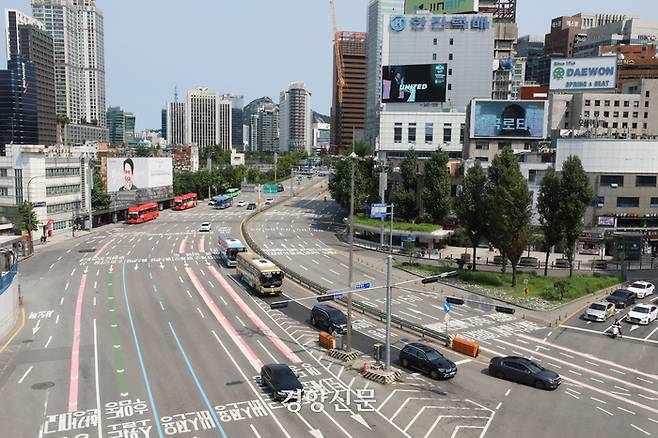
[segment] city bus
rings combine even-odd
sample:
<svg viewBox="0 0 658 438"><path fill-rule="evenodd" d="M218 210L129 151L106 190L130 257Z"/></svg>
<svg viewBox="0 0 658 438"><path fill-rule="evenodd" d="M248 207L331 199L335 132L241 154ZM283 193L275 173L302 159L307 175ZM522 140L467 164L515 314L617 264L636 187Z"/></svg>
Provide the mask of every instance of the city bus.
<svg viewBox="0 0 658 438"><path fill-rule="evenodd" d="M228 267L235 267L237 254L242 252L246 252L247 250L243 243L236 239L223 236L219 236L219 242L220 256L224 263Z"/></svg>
<svg viewBox="0 0 658 438"><path fill-rule="evenodd" d="M213 198L214 204L214 208L217 209L224 209L228 208L232 206L233 198L226 195L221 195Z"/></svg>
<svg viewBox="0 0 658 438"><path fill-rule="evenodd" d="M148 221L155 219L159 216L159 207L158 203L146 203L129 209L127 223L132 224L142 223Z"/></svg>
<svg viewBox="0 0 658 438"><path fill-rule="evenodd" d="M197 193L189 193L184 195L176 196L174 200L173 210L183 210L197 206Z"/></svg>
<svg viewBox="0 0 658 438"><path fill-rule="evenodd" d="M225 196L230 197L228 198L233 198L237 197L241 194L241 190L238 188L230 188L226 190Z"/></svg>
<svg viewBox="0 0 658 438"><path fill-rule="evenodd" d="M263 295L280 295L282 292L282 287L284 274L274 263L255 254L247 252L237 253L237 265L236 265L238 276L241 280L252 288L257 293Z"/></svg>

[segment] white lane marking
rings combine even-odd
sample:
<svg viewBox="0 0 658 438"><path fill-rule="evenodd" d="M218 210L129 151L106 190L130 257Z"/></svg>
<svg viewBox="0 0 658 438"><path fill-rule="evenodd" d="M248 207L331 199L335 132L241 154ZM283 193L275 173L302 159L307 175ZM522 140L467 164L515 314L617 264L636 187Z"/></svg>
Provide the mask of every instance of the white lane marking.
<svg viewBox="0 0 658 438"><path fill-rule="evenodd" d="M50 265L49 270L50 270L54 267L54 263Z"/></svg>
<svg viewBox="0 0 658 438"><path fill-rule="evenodd" d="M456 365L462 365L467 363L472 362L472 359L465 359L455 362Z"/></svg>
<svg viewBox="0 0 658 438"><path fill-rule="evenodd" d="M628 388L627 390L626 388L615 385L614 387L622 391L627 392L628 392Z"/></svg>
<svg viewBox="0 0 658 438"><path fill-rule="evenodd" d="M251 424L249 425L256 438L261 438L261 436L253 425L254 424Z"/></svg>
<svg viewBox="0 0 658 438"><path fill-rule="evenodd" d="M648 432L638 427L633 424L631 424L631 428L632 427L648 436L650 436L652 435Z"/></svg>
<svg viewBox="0 0 658 438"><path fill-rule="evenodd" d="M596 408L601 411L609 415L610 416L614 416L614 414L598 406Z"/></svg>
<svg viewBox="0 0 658 438"><path fill-rule="evenodd" d="M292 261L292 258L287 255L285 257L290 261Z"/></svg>
<svg viewBox="0 0 658 438"><path fill-rule="evenodd" d="M347 264L342 263L339 263L343 268L348 269L350 268L346 265Z"/></svg>
<svg viewBox="0 0 658 438"><path fill-rule="evenodd" d="M203 313L199 308L198 306L197 309L197 310L200 315L204 320L205 318L205 317Z"/></svg>
<svg viewBox="0 0 658 438"><path fill-rule="evenodd" d="M572 370L567 370L570 372L576 375L582 376L582 373L577 372Z"/></svg>
<svg viewBox="0 0 658 438"><path fill-rule="evenodd" d="M509 396L509 395L511 391L511 389L508 389L505 394L506 397Z"/></svg>
<svg viewBox="0 0 658 438"><path fill-rule="evenodd" d="M557 365L550 362L548 362L546 363L552 367L559 369L563 368L562 367Z"/></svg>
<svg viewBox="0 0 658 438"><path fill-rule="evenodd" d="M320 263L313 259L311 260L314 264L319 265L320 265Z"/></svg>
<svg viewBox="0 0 658 438"><path fill-rule="evenodd" d="M525 345L529 345L529 342L525 341L524 341L521 339L516 339L516 343L517 342L521 343Z"/></svg>
<svg viewBox="0 0 658 438"><path fill-rule="evenodd" d="M625 409L621 407L618 407L616 408L624 412L634 415L636 415L636 413L632 411Z"/></svg>
<svg viewBox="0 0 658 438"><path fill-rule="evenodd" d="M276 357L272 355L270 351L262 344L260 340L257 339L256 341L261 348L267 353L274 363L278 363L279 362L276 358Z"/></svg>
<svg viewBox="0 0 658 438"><path fill-rule="evenodd" d="M309 269L304 266L300 264L299 267L300 267L306 271L309 271L307 270Z"/></svg>
<svg viewBox="0 0 658 438"><path fill-rule="evenodd" d="M655 420L651 418L648 418L649 421L653 422L658 424L658 420Z"/></svg>
<svg viewBox="0 0 658 438"><path fill-rule="evenodd" d="M101 412L101 403L99 379L98 353L98 349L97 328L96 320L94 317L93 321L94 343L94 358L95 376L96 398L97 412ZM102 438L103 436L102 415L98 415L97 422L97 437ZM122 396L126 396L129 394L121 394Z"/></svg>
<svg viewBox="0 0 658 438"><path fill-rule="evenodd" d="M96 306L96 296L94 296L93 299L93 306Z"/></svg>
<svg viewBox="0 0 658 438"><path fill-rule="evenodd" d="M593 397L590 397L590 399L603 404L607 404L607 402Z"/></svg>
<svg viewBox="0 0 658 438"><path fill-rule="evenodd" d="M192 298L192 296L189 290L186 290L187 295L188 293L189 298Z"/></svg>
<svg viewBox="0 0 658 438"><path fill-rule="evenodd" d="M67 281L64 288L65 292L67 290L69 286L69 282Z"/></svg>
<svg viewBox="0 0 658 438"><path fill-rule="evenodd" d="M584 361L590 365L598 367L600 365L589 361Z"/></svg>
<svg viewBox="0 0 658 438"><path fill-rule="evenodd" d="M326 277L321 277L322 280L330 284L334 284L334 282L325 278Z"/></svg>
<svg viewBox="0 0 658 438"><path fill-rule="evenodd" d="M55 322L55 324L58 324L60 316L61 315L57 314Z"/></svg>
<svg viewBox="0 0 658 438"><path fill-rule="evenodd" d="M652 331L649 335L644 338L646 340L647 340L651 337L657 332L658 332L658 327ZM656 301L655 299L654 302Z"/></svg>
<svg viewBox="0 0 658 438"><path fill-rule="evenodd" d="M621 371L616 370L611 368L610 371L623 375L627 374Z"/></svg>
<svg viewBox="0 0 658 438"><path fill-rule="evenodd" d="M652 384L653 382L646 379L644 379L640 377L636 377L637 379L646 383Z"/></svg>
<svg viewBox="0 0 658 438"><path fill-rule="evenodd" d="M603 380L598 379L591 377L590 376L590 380L592 380L602 384L605 383Z"/></svg>
<svg viewBox="0 0 658 438"><path fill-rule="evenodd" d="M45 345L44 344L44 349L47 349L49 345L52 340L52 334L48 339Z"/></svg>
<svg viewBox="0 0 658 438"><path fill-rule="evenodd" d="M220 295L220 300L222 301L224 305L228 305L227 304L226 300L222 297Z"/></svg>
<svg viewBox="0 0 658 438"><path fill-rule="evenodd" d="M64 297L62 297L60 301L60 306L63 305L64 299Z"/></svg>
<svg viewBox="0 0 658 438"><path fill-rule="evenodd" d="M333 274L337 276L341 276L342 274L334 270L330 269L328 270L333 273Z"/></svg>
<svg viewBox="0 0 658 438"><path fill-rule="evenodd" d="M26 371L23 376L22 376L18 382L18 384L22 384L22 383L25 379L29 373L33 368L33 366L30 366Z"/></svg>
<svg viewBox="0 0 658 438"><path fill-rule="evenodd" d="M570 396L576 399L580 399L580 397L567 391L565 391L565 394Z"/></svg>
<svg viewBox="0 0 658 438"><path fill-rule="evenodd" d="M502 402L498 402L500 403L496 406L495 410L500 410L498 409L502 406Z"/></svg>
<svg viewBox="0 0 658 438"><path fill-rule="evenodd" d="M559 354L566 357L571 359L575 359L575 357L566 353L560 352L559 353Z"/></svg>
<svg viewBox="0 0 658 438"><path fill-rule="evenodd" d="M182 278L180 277L182 276L178 276L179 279L182 284L184 283Z"/></svg>
<svg viewBox="0 0 658 438"><path fill-rule="evenodd" d="M240 323L243 327L246 327L246 325L237 315L235 316L236 318Z"/></svg>

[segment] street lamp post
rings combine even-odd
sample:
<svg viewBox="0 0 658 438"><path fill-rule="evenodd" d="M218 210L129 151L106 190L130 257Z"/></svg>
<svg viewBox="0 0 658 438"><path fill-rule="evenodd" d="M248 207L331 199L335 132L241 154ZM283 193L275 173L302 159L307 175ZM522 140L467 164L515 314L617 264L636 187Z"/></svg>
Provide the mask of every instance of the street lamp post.
<svg viewBox="0 0 658 438"><path fill-rule="evenodd" d="M353 258L354 228L353 223L354 207L355 163L357 156L353 150L349 157L351 160L351 178L350 201L349 237L349 255L348 286L348 290L352 288L353 276ZM352 293L348 293L347 300L347 351L350 352L352 345Z"/></svg>
<svg viewBox="0 0 658 438"><path fill-rule="evenodd" d="M390 369L390 364L391 360L390 356L391 350L391 320L392 310L391 306L392 300L392 257L390 254L387 258L387 274L386 297L386 339L385 362L385 368L388 372Z"/></svg>

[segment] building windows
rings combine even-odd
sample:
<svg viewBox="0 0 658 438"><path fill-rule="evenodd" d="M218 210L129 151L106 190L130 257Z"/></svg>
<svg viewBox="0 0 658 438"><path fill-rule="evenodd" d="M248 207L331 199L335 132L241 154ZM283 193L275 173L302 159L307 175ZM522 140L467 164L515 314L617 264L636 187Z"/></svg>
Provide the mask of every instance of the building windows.
<svg viewBox="0 0 658 438"><path fill-rule="evenodd" d="M435 45L436 47L437 43L437 38L434 38L433 41L433 45Z"/></svg>
<svg viewBox="0 0 658 438"><path fill-rule="evenodd" d="M636 176L636 187L656 187L656 176Z"/></svg>
<svg viewBox="0 0 658 438"><path fill-rule="evenodd" d="M450 38L449 43L449 45L454 45L454 38Z"/></svg>
<svg viewBox="0 0 658 438"><path fill-rule="evenodd" d="M62 213L66 212L75 211L79 211L80 207L80 201L72 202L57 204L47 205L47 214L51 215L52 214Z"/></svg>
<svg viewBox="0 0 658 438"><path fill-rule="evenodd" d="M633 118L637 118L639 117L639 113L637 112L633 112L632 115Z"/></svg>
<svg viewBox="0 0 658 438"><path fill-rule="evenodd" d="M449 53L449 57L448 58L449 60L453 60L453 54L451 53Z"/></svg>
<svg viewBox="0 0 658 438"><path fill-rule="evenodd" d="M594 201L594 206L598 207L596 208L600 208L604 207L605 197L603 196L597 196Z"/></svg>
<svg viewBox="0 0 658 438"><path fill-rule="evenodd" d="M620 106L620 102L619 100L615 100L614 103L614 107L618 107Z"/></svg>
<svg viewBox="0 0 658 438"><path fill-rule="evenodd" d="M66 177L73 176L80 176L80 170L79 166L74 168L47 168L45 173L46 178Z"/></svg>
<svg viewBox="0 0 658 438"><path fill-rule="evenodd" d="M585 106L590 106L591 104L591 100L587 99L585 101Z"/></svg>
<svg viewBox="0 0 658 438"><path fill-rule="evenodd" d="M452 68L449 68L448 71L448 75L451 76L452 74Z"/></svg>
<svg viewBox="0 0 658 438"><path fill-rule="evenodd" d="M624 117L622 118L628 118L629 114L629 112L628 111L624 111L622 116Z"/></svg>
<svg viewBox="0 0 658 438"><path fill-rule="evenodd" d="M648 123L643 123L643 129L645 129L646 130L648 125L646 124Z"/></svg>
<svg viewBox="0 0 658 438"><path fill-rule="evenodd" d="M604 111L603 115L605 116L603 117L609 117L610 112L608 111Z"/></svg>
<svg viewBox="0 0 658 438"><path fill-rule="evenodd" d="M66 185L64 186L54 186L46 188L46 196L50 197L63 195L80 193L81 189L79 185Z"/></svg>
<svg viewBox="0 0 658 438"><path fill-rule="evenodd" d="M443 131L443 142L446 143L450 143L452 140L452 128L451 124L444 124Z"/></svg>
<svg viewBox="0 0 658 438"><path fill-rule="evenodd" d="M650 91L646 91L645 93L645 97L648 98L650 97Z"/></svg>
<svg viewBox="0 0 658 438"><path fill-rule="evenodd" d="M600 180L600 185L603 186L608 186L623 187L624 183L624 176L622 175L601 175Z"/></svg>
<svg viewBox="0 0 658 438"><path fill-rule="evenodd" d="M408 130L408 142L411 143L415 143L416 141L416 123L409 123Z"/></svg>
<svg viewBox="0 0 658 438"><path fill-rule="evenodd" d="M622 129L626 129L628 128L628 124L627 122L623 122L622 125Z"/></svg>
<svg viewBox="0 0 658 438"><path fill-rule="evenodd" d="M605 100L604 102L604 106L609 107L610 105L610 100Z"/></svg>
<svg viewBox="0 0 658 438"><path fill-rule="evenodd" d="M489 150L489 143L487 142L476 142L476 150Z"/></svg>
<svg viewBox="0 0 658 438"><path fill-rule="evenodd" d="M465 135L465 124L463 123L461 124L460 125L460 144L462 144L464 143Z"/></svg>
<svg viewBox="0 0 658 438"><path fill-rule="evenodd" d="M624 107L629 107L630 105L630 101L626 100L624 102Z"/></svg>
<svg viewBox="0 0 658 438"><path fill-rule="evenodd" d="M398 122L396 122L394 126L394 143L401 143L402 141L402 123Z"/></svg>
<svg viewBox="0 0 658 438"><path fill-rule="evenodd" d="M7 187L0 187L0 196L3 197L9 196L9 188Z"/></svg>
<svg viewBox="0 0 658 438"><path fill-rule="evenodd" d="M595 119L596 118L600 117L600 111L594 111L593 116L594 114Z"/></svg>
<svg viewBox="0 0 658 438"><path fill-rule="evenodd" d="M488 157L475 157L475 160L481 162L487 162L489 161Z"/></svg>
<svg viewBox="0 0 658 438"><path fill-rule="evenodd" d="M639 208L639 197L617 197L617 207L620 208Z"/></svg>
<svg viewBox="0 0 658 438"><path fill-rule="evenodd" d="M8 169L6 168L0 168L0 177L7 177L8 175Z"/></svg>
<svg viewBox="0 0 658 438"><path fill-rule="evenodd" d="M430 144L433 142L433 123L426 123L425 126L425 143Z"/></svg>
<svg viewBox="0 0 658 438"><path fill-rule="evenodd" d="M588 110L584 111L583 115L585 116L583 117L590 117L590 112L591 111Z"/></svg>
<svg viewBox="0 0 658 438"><path fill-rule="evenodd" d="M648 112L644 112L644 118L647 119L648 117Z"/></svg>
<svg viewBox="0 0 658 438"><path fill-rule="evenodd" d="M447 87L448 90L452 90L452 84L449 83Z"/></svg>
<svg viewBox="0 0 658 438"><path fill-rule="evenodd" d="M599 100L595 100L595 104L594 105L598 107L599 105L600 107L601 101Z"/></svg>
<svg viewBox="0 0 658 438"><path fill-rule="evenodd" d="M633 130L634 129L637 129L638 125L637 122L633 122L631 126Z"/></svg>
<svg viewBox="0 0 658 438"><path fill-rule="evenodd" d="M618 122L613 122L612 127L614 128L618 128Z"/></svg>
<svg viewBox="0 0 658 438"><path fill-rule="evenodd" d="M650 202L650 208L658 208L658 197L651 197Z"/></svg>
<svg viewBox="0 0 658 438"><path fill-rule="evenodd" d="M437 59L437 54L435 53L432 54L432 58L435 62Z"/></svg>
<svg viewBox="0 0 658 438"><path fill-rule="evenodd" d="M633 103L633 107L635 108L639 108L639 101L634 101Z"/></svg>
<svg viewBox="0 0 658 438"><path fill-rule="evenodd" d="M614 111L613 113L613 117L618 118L619 116L619 111Z"/></svg>

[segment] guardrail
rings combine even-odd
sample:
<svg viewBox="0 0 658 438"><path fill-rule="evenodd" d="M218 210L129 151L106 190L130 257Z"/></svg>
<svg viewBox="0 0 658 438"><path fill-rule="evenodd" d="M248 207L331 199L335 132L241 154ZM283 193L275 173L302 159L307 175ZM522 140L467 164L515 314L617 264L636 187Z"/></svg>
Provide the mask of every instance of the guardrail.
<svg viewBox="0 0 658 438"><path fill-rule="evenodd" d="M391 323L403 330L408 330L418 335L423 338L431 338L447 345L450 341L449 336L445 333L429 329L420 325L396 316L392 315ZM253 239L248 231L248 225L250 221L258 215L279 204L279 203L266 206L265 207L250 214L241 224L241 230L246 244L255 253L265 258L271 258ZM309 279L285 266L279 266L285 275L302 286L318 295L322 295L327 293L329 289ZM352 303L357 312L377 319L383 322L386 320L386 313L357 300L353 299ZM338 299L344 303L348 302L345 297ZM299 193L302 194L313 187L310 187Z"/></svg>

